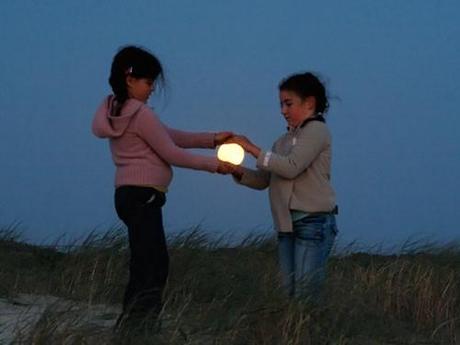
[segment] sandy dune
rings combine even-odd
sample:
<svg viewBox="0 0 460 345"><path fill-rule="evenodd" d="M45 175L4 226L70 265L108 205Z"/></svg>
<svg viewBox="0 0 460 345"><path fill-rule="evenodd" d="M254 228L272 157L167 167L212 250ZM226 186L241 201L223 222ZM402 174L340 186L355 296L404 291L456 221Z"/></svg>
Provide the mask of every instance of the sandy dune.
<svg viewBox="0 0 460 345"><path fill-rule="evenodd" d="M0 345L9 344L17 337L24 337L34 329L45 323L52 326L61 327L68 325L75 327L87 326L92 327L96 326L102 329L112 327L119 312L119 308L105 305L87 305L51 296L20 294L14 297L0 299Z"/></svg>

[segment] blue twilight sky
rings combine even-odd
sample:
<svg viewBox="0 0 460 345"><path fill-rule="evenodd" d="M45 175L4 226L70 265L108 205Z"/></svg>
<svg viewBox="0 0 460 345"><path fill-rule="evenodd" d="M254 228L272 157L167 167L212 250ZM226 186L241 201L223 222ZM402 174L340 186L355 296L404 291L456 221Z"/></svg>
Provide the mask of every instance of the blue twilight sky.
<svg viewBox="0 0 460 345"><path fill-rule="evenodd" d="M122 1L2 0L0 4L0 121L0 192L0 225L7 226L18 221L26 239L42 243L52 241L63 235L75 238L95 229L103 231L118 222L113 207L113 168L107 143L92 136L90 126L94 110L110 91L107 80L111 60L118 47L129 43L142 45L153 51L164 63L168 85L167 95L149 100L166 124L186 130L230 130L247 135L265 149L284 131L285 126L279 110L277 87L279 80L291 73L308 70L316 71L325 79L332 98L329 119L334 141L333 180L340 207L340 243L345 244L355 240L366 245L397 244L415 236L444 242L459 238L458 212L460 201L460 120L458 102L460 98L460 2L453 0L320 1L292 1L140 0ZM235 185L231 178L192 170L176 169L165 209L165 225L170 233L199 224L210 233L243 235L253 231L272 231L267 192L254 191ZM254 160L246 158L245 165L254 167Z"/></svg>

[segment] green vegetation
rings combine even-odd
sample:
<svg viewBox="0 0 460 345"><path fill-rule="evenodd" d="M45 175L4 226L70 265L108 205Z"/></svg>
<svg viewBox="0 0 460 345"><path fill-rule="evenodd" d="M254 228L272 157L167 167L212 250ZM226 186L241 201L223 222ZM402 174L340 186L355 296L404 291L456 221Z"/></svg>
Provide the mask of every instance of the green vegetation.
<svg viewBox="0 0 460 345"><path fill-rule="evenodd" d="M363 252L351 252L332 256L329 265L329 276L325 289L325 302L319 305L306 301L288 301L280 290L277 272L275 242L273 238L252 236L234 247L227 247L220 241L212 241L199 228L170 239L171 273L165 298L166 304L159 324L147 330L147 334L129 334L123 339L111 333L111 328L100 324L83 322L78 311L102 304L119 307L128 273L128 254L125 233L119 228L100 234L93 233L77 246L59 247L34 246L23 242L12 229L0 231L0 299L11 300L20 294L51 295L73 303L64 305L50 304L38 321L16 334L16 343L21 344L219 344L333 345L414 344L460 344L460 246L412 245L397 255L380 255ZM117 313L108 313L98 317L112 325Z"/></svg>

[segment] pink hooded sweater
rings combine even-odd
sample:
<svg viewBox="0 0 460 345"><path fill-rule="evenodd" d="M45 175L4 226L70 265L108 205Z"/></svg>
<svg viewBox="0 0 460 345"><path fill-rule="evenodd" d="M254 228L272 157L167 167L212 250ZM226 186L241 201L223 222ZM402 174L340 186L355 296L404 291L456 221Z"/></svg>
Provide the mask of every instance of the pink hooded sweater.
<svg viewBox="0 0 460 345"><path fill-rule="evenodd" d="M169 128L160 121L158 117L146 104L134 99L128 99L123 106L119 116L112 116L114 104L114 96L107 96L98 109L92 122L92 131L97 137L108 138L113 161L116 167L115 182L116 187L123 185L156 186L167 188L172 179L172 170L171 166L175 166L211 172L216 172L218 165L217 158L199 155L188 152L185 148L214 148L214 133L192 133Z"/></svg>

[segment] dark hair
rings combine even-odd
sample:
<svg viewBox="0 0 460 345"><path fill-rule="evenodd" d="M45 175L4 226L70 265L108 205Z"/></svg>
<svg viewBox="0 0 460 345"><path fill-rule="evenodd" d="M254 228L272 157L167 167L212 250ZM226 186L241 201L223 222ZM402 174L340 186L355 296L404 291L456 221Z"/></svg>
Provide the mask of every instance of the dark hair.
<svg viewBox="0 0 460 345"><path fill-rule="evenodd" d="M317 76L310 72L304 73L291 75L281 81L279 85L279 90L290 91L295 92L302 100L312 95L316 100L316 107L315 111L322 114L326 113L329 107L328 99L325 87L322 83Z"/></svg>
<svg viewBox="0 0 460 345"><path fill-rule="evenodd" d="M120 49L114 57L112 62L111 71L109 79L109 83L115 96L119 106L117 111L117 115L123 104L128 98L128 94L126 82L126 76L130 75L135 78L150 78L155 81L159 78L162 84L164 84L164 75L163 68L159 60L150 52L143 48L135 46L125 46Z"/></svg>

